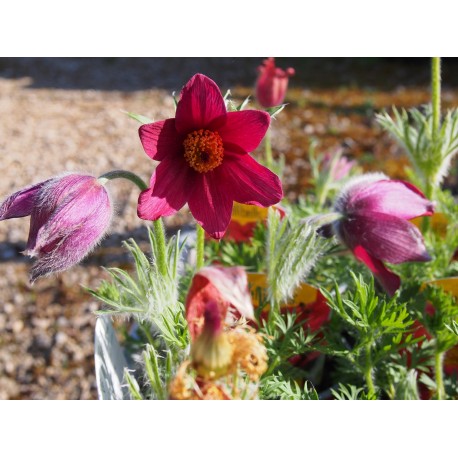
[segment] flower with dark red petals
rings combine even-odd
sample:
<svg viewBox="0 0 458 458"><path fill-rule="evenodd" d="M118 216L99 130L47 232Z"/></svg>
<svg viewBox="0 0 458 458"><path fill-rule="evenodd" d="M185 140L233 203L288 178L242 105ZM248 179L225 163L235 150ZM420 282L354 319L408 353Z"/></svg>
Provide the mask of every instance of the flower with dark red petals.
<svg viewBox="0 0 458 458"><path fill-rule="evenodd" d="M104 186L93 176L77 174L65 174L45 181L23 189L9 196L0 206L0 220L31 216L29 236L25 253L37 258L30 275L31 283L40 277L65 270L78 263L90 252L103 236L109 227L112 214L110 199Z"/></svg>
<svg viewBox="0 0 458 458"><path fill-rule="evenodd" d="M140 139L147 155L160 163L152 176L149 188L139 195L138 216L146 220L153 220L176 213L187 203L193 216L209 235L217 239L224 235L230 220L234 201L258 206L267 207L279 202L282 197L281 182L277 176L254 160L248 153L254 150L261 142L270 124L270 118L267 113L257 110L247 110L235 112L227 112L224 100L216 83L204 75L196 74L183 88L174 118L141 126L139 130Z"/></svg>
<svg viewBox="0 0 458 458"><path fill-rule="evenodd" d="M407 220L420 216L428 216L433 214L434 206L419 190L412 185L403 181L391 180L382 174L367 174L352 180L343 188L336 201L335 210L341 214L342 218L333 224L335 232L342 242L352 251L356 258L366 264L380 282L389 295L393 295L400 285L400 278L384 266L383 261L395 264L413 261L429 261L430 257L425 247L422 235L415 225Z"/></svg>
<svg viewBox="0 0 458 458"><path fill-rule="evenodd" d="M283 103L288 85L289 78L295 74L295 70L291 68L284 70L275 66L275 59L271 57L264 60L262 65L258 67L259 76L256 85L256 98L261 105L266 108L277 106Z"/></svg>

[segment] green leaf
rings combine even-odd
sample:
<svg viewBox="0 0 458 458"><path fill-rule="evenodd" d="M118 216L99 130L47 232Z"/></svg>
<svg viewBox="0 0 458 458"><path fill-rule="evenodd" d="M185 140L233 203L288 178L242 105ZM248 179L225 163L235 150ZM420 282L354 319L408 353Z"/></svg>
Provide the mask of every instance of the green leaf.
<svg viewBox="0 0 458 458"><path fill-rule="evenodd" d="M125 112L125 114L131 118L141 123L142 124L149 124L154 122L155 121L143 115L137 114L130 112Z"/></svg>

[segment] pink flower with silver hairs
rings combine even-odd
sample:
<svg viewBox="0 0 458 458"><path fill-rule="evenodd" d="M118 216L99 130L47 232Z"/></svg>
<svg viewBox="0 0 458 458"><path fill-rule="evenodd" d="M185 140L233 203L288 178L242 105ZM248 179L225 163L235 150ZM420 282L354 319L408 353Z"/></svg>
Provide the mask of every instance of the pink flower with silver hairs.
<svg viewBox="0 0 458 458"><path fill-rule="evenodd" d="M334 223L334 231L343 243L352 251L356 258L364 263L374 274L389 295L393 295L400 285L400 278L385 267L383 261L395 264L414 261L427 261L431 259L425 247L422 235L415 225L407 220L420 216L431 216L434 211L434 204L430 201L414 186L406 182L395 180L391 180L383 174L367 174L351 180L342 190L335 203L335 210L341 214L342 218Z"/></svg>
<svg viewBox="0 0 458 458"><path fill-rule="evenodd" d="M30 216L30 227L28 240L25 253L38 259L31 270L30 279L32 283L39 277L65 270L78 263L91 251L104 235L108 228L111 220L112 212L109 195L103 185L93 176L78 174L67 174L44 181L21 190L8 197L0 206L0 220Z"/></svg>
<svg viewBox="0 0 458 458"><path fill-rule="evenodd" d="M256 85L256 98L261 105L266 108L277 106L282 104L284 100L288 86L289 78L295 74L295 70L292 68L288 68L284 70L275 66L275 59L271 57L264 60L262 65L258 67L259 76Z"/></svg>

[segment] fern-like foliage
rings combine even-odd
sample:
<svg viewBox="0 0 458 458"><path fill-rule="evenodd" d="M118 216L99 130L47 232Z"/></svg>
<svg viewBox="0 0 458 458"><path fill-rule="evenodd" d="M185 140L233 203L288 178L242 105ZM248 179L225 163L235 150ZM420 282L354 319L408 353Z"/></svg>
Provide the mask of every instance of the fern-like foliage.
<svg viewBox="0 0 458 458"><path fill-rule="evenodd" d="M449 110L442 120L438 134L434 133L431 105L424 106L423 112L415 108L408 111L404 109L400 111L393 107L393 118L385 112L376 115L376 119L382 127L392 134L395 139L405 148L416 171L419 175L424 189L428 188L428 180L432 180L432 186L438 188L449 169L452 158L458 151L458 109Z"/></svg>
<svg viewBox="0 0 458 458"><path fill-rule="evenodd" d="M307 382L300 384L294 380L286 380L281 377L274 375L272 375L263 379L260 389L260 392L263 399L290 400L319 400L318 394L312 385L309 386Z"/></svg>
<svg viewBox="0 0 458 458"><path fill-rule="evenodd" d="M188 345L188 336L183 304L178 300L179 294L180 275L177 266L182 247L179 243L179 234L171 238L167 245L167 272L165 276L161 275L156 262L158 250L158 243L152 230L148 229L151 251L151 255L147 256L133 239L123 242L125 246L132 255L134 262L134 273L132 274L120 268L110 268L106 270L111 277L111 281L102 281L97 289L87 289L91 294L105 304L108 308L95 313L104 314L132 316L138 323L148 322L156 327L165 341L173 347L183 349Z"/></svg>

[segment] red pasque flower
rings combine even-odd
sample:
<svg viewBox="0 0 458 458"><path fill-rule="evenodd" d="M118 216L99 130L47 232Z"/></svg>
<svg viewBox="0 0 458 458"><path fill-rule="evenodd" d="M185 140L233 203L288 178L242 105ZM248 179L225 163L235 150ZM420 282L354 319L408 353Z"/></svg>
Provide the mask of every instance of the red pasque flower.
<svg viewBox="0 0 458 458"><path fill-rule="evenodd" d="M101 239L108 229L111 220L112 210L109 195L103 185L93 176L73 173L59 176L25 188L9 196L0 206L0 220L30 216L30 230L25 254L38 258L31 270L30 278L32 283L39 277L62 271L67 269L81 261L95 246Z"/></svg>
<svg viewBox="0 0 458 458"><path fill-rule="evenodd" d="M275 66L275 59L271 57L264 60L262 65L258 67L259 76L256 85L256 98L261 105L266 108L277 106L283 103L288 85L289 77L295 75L295 70L291 68L284 70Z"/></svg>
<svg viewBox="0 0 458 458"><path fill-rule="evenodd" d="M417 188L406 182L388 179L384 174L367 174L350 181L342 190L336 201L335 210L341 214L342 218L334 223L334 231L343 243L352 251L356 258L364 263L374 274L389 295L393 295L400 285L400 278L384 266L384 261L394 264L413 261L429 261L430 257L425 247L422 235L415 225L407 220L420 216L428 216L433 214L434 206Z"/></svg>
<svg viewBox="0 0 458 458"><path fill-rule="evenodd" d="M242 203L266 207L279 202L282 197L282 189L280 179L268 169L262 166L248 154L259 145L269 126L270 118L267 113L257 110L247 110L236 112L227 112L224 100L216 83L202 74L195 74L183 89L176 109L176 117L141 126L139 130L140 139L147 155L160 163L151 178L150 187L139 195L138 216L143 219L153 220L176 213L187 203L195 219L213 238L220 239L224 234L230 220L234 201Z"/></svg>

